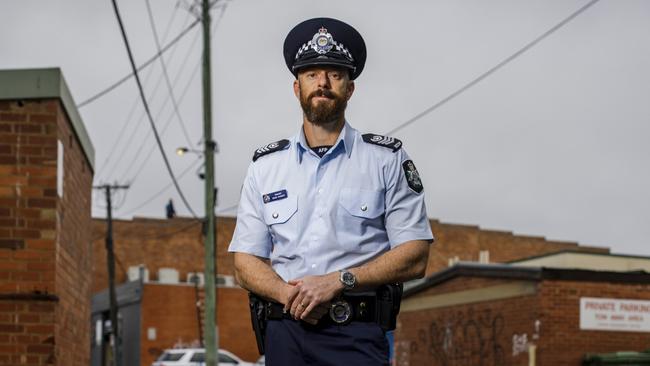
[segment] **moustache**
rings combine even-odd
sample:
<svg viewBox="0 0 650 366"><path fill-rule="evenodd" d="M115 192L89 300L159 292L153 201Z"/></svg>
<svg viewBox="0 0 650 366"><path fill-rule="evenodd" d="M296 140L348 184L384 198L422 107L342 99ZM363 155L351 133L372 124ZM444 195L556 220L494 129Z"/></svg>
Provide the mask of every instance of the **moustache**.
<svg viewBox="0 0 650 366"><path fill-rule="evenodd" d="M310 100L315 97L325 97L331 99L335 99L336 95L332 92L330 90L324 89L319 89L309 94L309 100Z"/></svg>

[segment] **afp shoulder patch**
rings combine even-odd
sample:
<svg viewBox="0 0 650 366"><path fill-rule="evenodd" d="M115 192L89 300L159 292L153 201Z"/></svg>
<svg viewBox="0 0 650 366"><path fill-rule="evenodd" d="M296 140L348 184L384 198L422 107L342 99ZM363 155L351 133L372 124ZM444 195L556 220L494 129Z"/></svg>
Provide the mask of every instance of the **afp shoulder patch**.
<svg viewBox="0 0 650 366"><path fill-rule="evenodd" d="M284 139L266 145L256 149L252 159L254 162L261 157L265 155L270 154L274 152L283 150L290 144L290 140Z"/></svg>
<svg viewBox="0 0 650 366"><path fill-rule="evenodd" d="M423 190L423 185L418 172L412 160L407 160L402 163L402 165L408 185L411 189L417 193L421 193Z"/></svg>
<svg viewBox="0 0 650 366"><path fill-rule="evenodd" d="M389 148L394 152L398 151L402 146L402 141L396 138L379 135L369 133L362 135L363 140L368 143L384 147Z"/></svg>

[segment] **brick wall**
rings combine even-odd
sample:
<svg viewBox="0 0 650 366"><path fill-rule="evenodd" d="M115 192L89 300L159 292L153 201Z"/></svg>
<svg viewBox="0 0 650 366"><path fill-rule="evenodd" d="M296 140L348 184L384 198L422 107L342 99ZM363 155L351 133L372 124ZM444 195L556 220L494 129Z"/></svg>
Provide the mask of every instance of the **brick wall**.
<svg viewBox="0 0 650 366"><path fill-rule="evenodd" d="M395 334L395 348L398 365L458 366L463 365L499 366L503 365L524 366L529 364L528 344L536 345L536 364L542 366L579 366L585 354L624 351L641 351L647 349L650 342L650 333L579 330L580 297L593 297L650 300L650 284L637 284L546 280L537 283L535 294L504 299L462 304L418 311L402 312L398 319L398 327ZM509 283L505 280L462 276L443 283L416 294L411 298L452 293L477 288L482 288Z"/></svg>
<svg viewBox="0 0 650 366"><path fill-rule="evenodd" d="M534 256L566 250L571 250L601 253L609 253L609 248L594 247L578 245L578 243L553 241L540 237L518 235L508 232L482 229L476 226L460 225L441 223L436 220L431 220L432 230L437 240L430 252L427 275L437 272L448 267L448 260L457 256L460 261L478 261L480 251L489 251L490 263L502 263Z"/></svg>
<svg viewBox="0 0 650 366"><path fill-rule="evenodd" d="M179 270L181 278L185 278L187 272L203 271L203 243L200 231L202 227L197 220L184 218L160 219L136 218L132 220L114 220L114 241L116 257L118 261L116 277L118 283L125 281L128 266L145 264L150 272L151 279L155 278L158 268L171 267ZM457 257L465 261L478 261L480 251L486 250L490 252L490 262L503 262L569 249L590 252L609 253L609 248L581 246L575 243L550 241L540 237L521 236L506 232L484 230L474 226L447 224L431 220L432 229L437 239L430 252L427 275L431 274L448 267L449 258ZM106 252L104 246L104 238L106 227L105 220L95 218L93 222L93 293L107 288ZM218 217L217 222L217 247L218 273L229 275L234 273L232 255L226 251L233 235L236 219L229 217Z"/></svg>
<svg viewBox="0 0 650 366"><path fill-rule="evenodd" d="M185 280L188 272L203 272L204 266L204 244L201 232L201 224L199 220L181 218L167 219L149 219L137 218L131 221L117 220L113 221L114 250L116 259L116 284L126 281L128 267L145 264L150 273L150 280L156 280L158 268L177 268L181 280ZM104 239L106 228L105 220L94 219L92 224L93 232L93 281L92 288L94 293L107 289L108 285L105 243ZM227 253L227 247L231 239L235 223L234 218L217 218L217 273L222 274L233 275L233 257Z"/></svg>
<svg viewBox="0 0 650 366"><path fill-rule="evenodd" d="M451 366L479 365L486 366L528 366L528 352L513 352L513 339L532 339L535 335L535 322L539 317L538 303L534 294L499 300L457 305L425 310L400 313L398 320L398 327L395 333L395 353L398 366L414 365ZM449 282L448 288L440 292L445 293L454 287L462 291L466 278L457 278ZM488 286L504 284L508 281L486 279L481 285ZM436 293L432 291L428 293L421 293L415 296L423 296ZM566 365L561 363L547 365Z"/></svg>
<svg viewBox="0 0 650 366"><path fill-rule="evenodd" d="M90 297L88 276L90 265L89 239L90 207L89 201L92 177L92 173L72 131L64 110L58 99L21 101L0 101L0 297L0 364L13 365L43 365L48 364L87 365L89 360L88 337L89 301ZM60 201L57 192L57 139L65 143L64 194Z"/></svg>
<svg viewBox="0 0 650 366"><path fill-rule="evenodd" d="M642 351L650 348L650 333L644 332L619 332L584 330L579 330L579 302L581 297L613 298L624 299L650 300L650 284L635 284L569 281L543 281L539 294L542 312L541 340L538 352L538 365L579 365L585 353L604 353L620 351Z"/></svg>
<svg viewBox="0 0 650 366"><path fill-rule="evenodd" d="M456 278L431 287L418 293L418 296L426 296L443 294L466 290L479 289L491 286L515 282L512 280L496 280L492 278L472 277L467 276L460 278Z"/></svg>
<svg viewBox="0 0 650 366"><path fill-rule="evenodd" d="M141 335L141 365L148 366L161 354L164 349L182 345L186 346L199 344L199 333L196 309L195 287L183 285L145 284L143 292L142 304ZM234 353L245 360L254 361L259 357L255 343L255 339L250 327L250 316L248 312L248 297L247 292L239 288L219 288L217 294L218 305L219 346ZM147 332L149 328L156 328L156 340L147 340ZM199 299L203 301L203 289L200 289Z"/></svg>
<svg viewBox="0 0 650 366"><path fill-rule="evenodd" d="M56 359L58 365L89 365L90 337L89 321L90 317L91 283L92 256L91 235L91 194L93 175L78 141L61 105L57 103L58 109L57 116L58 137L64 146L64 165L63 196L59 199L57 208L58 226L56 269L56 291L60 300L56 309Z"/></svg>

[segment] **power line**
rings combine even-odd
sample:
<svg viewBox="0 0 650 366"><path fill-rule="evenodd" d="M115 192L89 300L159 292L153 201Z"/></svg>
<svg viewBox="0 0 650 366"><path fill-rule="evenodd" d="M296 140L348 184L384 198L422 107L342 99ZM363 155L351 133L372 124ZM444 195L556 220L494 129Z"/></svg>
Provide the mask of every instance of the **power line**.
<svg viewBox="0 0 650 366"><path fill-rule="evenodd" d="M399 125L386 133L386 135L391 135L398 131L415 122L431 112L437 109L483 80L533 47L541 41L565 25L592 6L601 0L591 0L586 4L550 29L527 44L522 48L505 59L498 64L465 85L451 94L415 116Z"/></svg>
<svg viewBox="0 0 650 366"><path fill-rule="evenodd" d="M172 183L168 183L168 184L155 193L151 196L136 206L131 208L126 212L122 215L128 215L141 208L152 201L166 191L170 186L171 188ZM184 170L177 176L177 179L181 179L185 174L195 167L196 167L197 163L201 160L199 156L195 161Z"/></svg>
<svg viewBox="0 0 650 366"><path fill-rule="evenodd" d="M399 125L386 133L386 135L390 135L407 126L413 123L451 100L478 83L525 52L550 35L562 27L592 6L601 0L592 0L547 31L501 62L481 75L459 89L427 109ZM219 208L217 212L225 212L236 208L239 204L235 204L224 208Z"/></svg>
<svg viewBox="0 0 650 366"><path fill-rule="evenodd" d="M178 101L182 102L200 68L202 61L198 61L196 65L189 80L181 94ZM137 179L139 174L140 174L152 155L153 147L151 147L144 160L136 170L134 176L128 181L132 183ZM224 14L228 4L225 4L220 7L221 11L219 16L213 24L212 33L215 33L220 22ZM126 177L137 160L133 159L127 168L122 178ZM163 128L163 133L166 131L167 127L171 121L173 115L170 115ZM141 152L145 145L143 143L138 149L136 156L139 156ZM149 138L150 132L145 138L145 140Z"/></svg>
<svg viewBox="0 0 650 366"><path fill-rule="evenodd" d="M128 151L128 147L132 146L131 143L135 137L141 125L139 122L143 120L146 116L145 110L143 111L139 118L135 129L128 139L125 145L127 147L121 150L117 160L115 160L110 170L109 176L113 174L113 173ZM199 37L200 32L196 32L188 50L185 55L175 79L172 86L175 87L178 80L180 80L181 73L184 69L192 53L191 51L194 47ZM139 146L134 158L130 163L127 169L127 173L135 162L141 151L144 147L144 143L138 145ZM159 88L163 80L162 74L158 79L153 89L152 98L156 96L159 90ZM169 94L168 94L162 106L156 114L155 118L157 119L161 116L165 109L167 100L169 100ZM142 141L146 141L152 133L150 129ZM173 113L164 125L167 126L173 117ZM177 49L175 48L170 56L174 56Z"/></svg>
<svg viewBox="0 0 650 366"><path fill-rule="evenodd" d="M200 68L201 63L199 62L196 66L192 73L188 82L182 92L179 98L179 102L183 101L186 95ZM128 181L132 182L136 179L147 163L152 155L153 151L155 150L154 146L150 146L149 152L147 154L145 158L136 170L134 176ZM126 169L124 174L122 178L125 178L129 173L137 160L134 158ZM173 114L169 116L162 130L163 135L166 132L167 128L173 117ZM139 147L135 155L136 157L140 156L140 153L145 146L144 142ZM142 141L145 141L149 138L150 134L149 132Z"/></svg>
<svg viewBox="0 0 650 366"><path fill-rule="evenodd" d="M188 133L184 122L180 114L176 100L174 96L173 90L165 62L163 57L159 58L168 92L173 105L174 111L182 128L184 134L188 145L192 146L192 143ZM157 32L150 4L150 0L145 0L148 16L154 37L158 53L162 52L159 38Z"/></svg>
<svg viewBox="0 0 650 366"><path fill-rule="evenodd" d="M193 22L185 29L166 45L158 52L145 62L136 68L137 71L140 71L148 66L152 63L172 46L181 39L185 35L195 26L200 23L200 19L197 19ZM90 103L110 92L128 80L135 75L135 72L131 72L113 84L89 98L76 105L78 109Z"/></svg>
<svg viewBox="0 0 650 366"><path fill-rule="evenodd" d="M122 138L131 122L137 106L138 106L139 98L135 97L128 114L121 127L118 136L114 141L112 150L107 154L102 164L98 165L99 169L95 175L96 179L100 177L106 168L111 158L115 156L113 152L118 149L119 144L122 140ZM171 29L171 25L176 17L179 8L177 4L166 26L166 30L163 38L166 40ZM145 77L144 84L147 85L153 73L153 68L148 68L147 73ZM170 56L173 57L178 45L176 42ZM189 18L189 14L188 13L183 26L184 28ZM160 78L159 80L156 84L160 83ZM122 153L126 151L123 148ZM120 158L121 159L122 154L121 153ZM134 132L132 136L136 133Z"/></svg>
<svg viewBox="0 0 650 366"><path fill-rule="evenodd" d="M186 207L196 219L196 215L187 201L174 175L158 134L155 124L151 115L147 101L138 75L138 71L130 48L125 30L121 18L116 0L112 0L113 5L120 29L130 61L133 72L143 104L147 114L151 127L152 128L159 148L164 160L168 172L175 186L178 193Z"/></svg>

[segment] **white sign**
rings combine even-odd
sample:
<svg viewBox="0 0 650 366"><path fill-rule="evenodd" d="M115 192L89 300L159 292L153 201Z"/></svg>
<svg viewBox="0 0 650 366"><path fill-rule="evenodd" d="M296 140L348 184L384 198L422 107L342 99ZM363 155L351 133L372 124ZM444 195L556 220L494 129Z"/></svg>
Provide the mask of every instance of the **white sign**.
<svg viewBox="0 0 650 366"><path fill-rule="evenodd" d="M61 140L57 140L57 192L59 197L63 197L63 188L64 168L63 163L64 165L64 146Z"/></svg>
<svg viewBox="0 0 650 366"><path fill-rule="evenodd" d="M650 332L650 301L622 299L598 298L590 298L584 297L580 299L580 329L589 330L621 331L640 332Z"/></svg>

